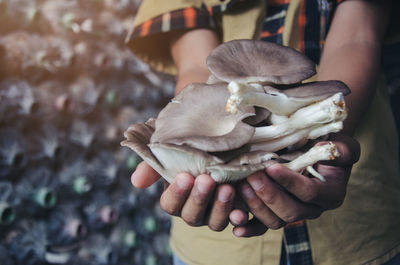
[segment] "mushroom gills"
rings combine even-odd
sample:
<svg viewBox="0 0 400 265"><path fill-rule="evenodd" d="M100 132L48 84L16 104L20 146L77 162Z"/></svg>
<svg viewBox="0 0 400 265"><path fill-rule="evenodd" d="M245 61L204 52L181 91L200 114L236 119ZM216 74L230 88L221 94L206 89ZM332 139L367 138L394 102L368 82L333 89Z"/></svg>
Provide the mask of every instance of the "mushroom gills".
<svg viewBox="0 0 400 265"><path fill-rule="evenodd" d="M188 146L181 145L167 144L150 144L149 147L154 155L163 167L168 173L169 176L175 176L180 173L186 172L194 176L197 176L201 174L208 174L207 167L211 165L222 164L224 160L222 160L205 152L192 148Z"/></svg>

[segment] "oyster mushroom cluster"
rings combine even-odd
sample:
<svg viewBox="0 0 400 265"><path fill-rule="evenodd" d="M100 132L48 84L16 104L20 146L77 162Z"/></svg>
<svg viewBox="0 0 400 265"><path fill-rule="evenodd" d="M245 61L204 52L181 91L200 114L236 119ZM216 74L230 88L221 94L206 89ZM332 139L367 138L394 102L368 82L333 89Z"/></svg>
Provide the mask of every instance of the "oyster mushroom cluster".
<svg viewBox="0 0 400 265"><path fill-rule="evenodd" d="M340 131L347 114L343 96L350 92L347 86L341 81L302 82L316 73L314 63L302 54L293 49L268 42L251 40L235 40L222 44L214 49L207 59L207 65L211 75L206 83L189 84L161 111L156 119L150 119L145 123L131 125L124 134L126 138L121 144L132 149L170 183L179 172L186 172L193 175L208 174L217 182L230 182L242 179L256 171L264 169L275 163L281 163L296 171L307 170L310 174L323 180L322 176L311 167L318 161L335 159L339 155L335 146L331 144L315 146L299 155L295 147L300 145L310 139L315 139L333 132Z"/></svg>

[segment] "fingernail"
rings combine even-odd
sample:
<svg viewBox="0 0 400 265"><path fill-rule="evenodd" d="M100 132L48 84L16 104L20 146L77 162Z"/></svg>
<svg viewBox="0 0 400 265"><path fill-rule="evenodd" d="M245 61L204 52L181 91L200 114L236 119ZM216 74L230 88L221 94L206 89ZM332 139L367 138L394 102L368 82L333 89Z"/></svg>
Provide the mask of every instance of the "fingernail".
<svg viewBox="0 0 400 265"><path fill-rule="evenodd" d="M245 225L248 221L248 216L246 217L242 216L245 214L236 212L241 210L234 210L230 213L229 217L231 222L234 226L238 226Z"/></svg>
<svg viewBox="0 0 400 265"><path fill-rule="evenodd" d="M250 178L249 179L248 181L250 185L251 185L254 190L259 190L264 187L265 184L262 178L263 177L261 177L257 175L258 176L254 176Z"/></svg>
<svg viewBox="0 0 400 265"><path fill-rule="evenodd" d="M331 141L321 141L319 142L318 142L314 145L316 146L320 146L332 143Z"/></svg>
<svg viewBox="0 0 400 265"><path fill-rule="evenodd" d="M241 193L248 199L250 199L254 197L255 195L255 194L251 187L250 187L246 185L247 186L243 186L241 190Z"/></svg>
<svg viewBox="0 0 400 265"><path fill-rule="evenodd" d="M140 174L137 173L137 171L134 171L131 176L131 182L134 187L138 188L142 188L140 184Z"/></svg>
<svg viewBox="0 0 400 265"><path fill-rule="evenodd" d="M244 234L244 229L240 227L235 227L233 230L233 234L237 237L242 237Z"/></svg>
<svg viewBox="0 0 400 265"><path fill-rule="evenodd" d="M201 179L198 179L196 185L197 189L199 192L204 194L209 192L210 190L210 185L207 183L208 182Z"/></svg>
<svg viewBox="0 0 400 265"><path fill-rule="evenodd" d="M177 175L176 179L177 177L176 183L179 189L186 190L190 189L191 183L187 178L181 175Z"/></svg>
<svg viewBox="0 0 400 265"><path fill-rule="evenodd" d="M223 203L225 203L231 200L232 198L232 193L228 192L219 192L218 195L218 200Z"/></svg>

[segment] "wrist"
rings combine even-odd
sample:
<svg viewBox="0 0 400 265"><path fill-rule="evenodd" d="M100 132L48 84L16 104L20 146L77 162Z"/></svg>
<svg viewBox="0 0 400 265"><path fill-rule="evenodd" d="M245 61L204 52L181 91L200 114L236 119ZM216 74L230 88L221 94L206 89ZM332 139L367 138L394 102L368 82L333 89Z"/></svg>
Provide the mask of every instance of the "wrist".
<svg viewBox="0 0 400 265"><path fill-rule="evenodd" d="M192 66L192 67L188 69L180 70L177 77L175 92L175 95L179 93L184 87L190 83L199 83L199 82L203 83L207 81L208 77L210 74L208 70L204 65L204 67L198 66Z"/></svg>

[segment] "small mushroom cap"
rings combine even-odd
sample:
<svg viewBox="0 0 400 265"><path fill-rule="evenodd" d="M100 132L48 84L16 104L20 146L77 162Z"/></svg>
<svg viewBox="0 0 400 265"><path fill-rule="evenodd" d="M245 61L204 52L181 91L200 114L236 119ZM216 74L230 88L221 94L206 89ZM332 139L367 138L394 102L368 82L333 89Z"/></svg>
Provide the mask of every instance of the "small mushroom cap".
<svg viewBox="0 0 400 265"><path fill-rule="evenodd" d="M344 95L350 94L350 90L344 82L336 80L330 80L324 81L311 82L295 85L297 86L290 86L287 88L283 87L279 87L279 91L289 97L296 98L308 98L315 101L319 101L335 94L340 93ZM264 89L268 92L269 87L265 85Z"/></svg>
<svg viewBox="0 0 400 265"><path fill-rule="evenodd" d="M243 107L238 113L234 114L226 112L224 107L229 95L225 84L216 84L212 85L200 84L190 84L181 91L160 113L155 123L155 131L151 138L151 143L167 143L179 145L185 144L203 151L216 152L229 150L238 148L247 143L254 134L255 128L241 121L245 118L256 114L252 106Z"/></svg>
<svg viewBox="0 0 400 265"><path fill-rule="evenodd" d="M186 172L194 176L197 176L201 174L207 174L208 172L206 168L209 166L223 163L223 161L216 157L207 153L188 146L183 145L165 144L150 144L149 146L152 152L157 159L168 173L169 176L175 176L182 172Z"/></svg>
<svg viewBox="0 0 400 265"><path fill-rule="evenodd" d="M167 181L172 182L176 175L182 172L187 172L195 176L203 173L207 173L206 168L210 166L223 163L224 161L215 156L188 146L168 144L149 144L150 138L154 131L154 119L150 119L144 124L134 124L130 126L124 134L127 140L122 141L120 145L128 147L134 151Z"/></svg>
<svg viewBox="0 0 400 265"><path fill-rule="evenodd" d="M170 181L176 176L168 174L168 172L160 163L154 156L148 146L150 138L154 131L154 119L149 119L145 124L139 123L131 125L124 133L126 140L122 141L120 145L128 147L134 151L155 170L168 181Z"/></svg>
<svg viewBox="0 0 400 265"><path fill-rule="evenodd" d="M269 84L291 84L298 83L312 76L316 73L315 64L303 54L291 48L263 41L247 40L234 40L220 45L211 52L207 59L207 65L210 72L214 76L212 80L222 80L226 82L235 81L249 83L253 82Z"/></svg>

